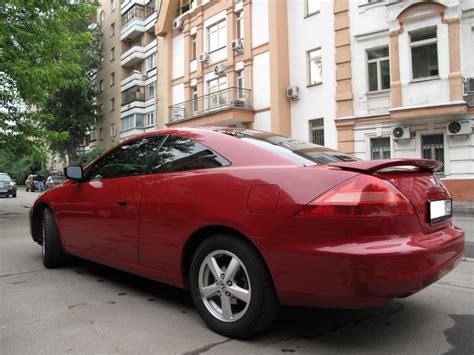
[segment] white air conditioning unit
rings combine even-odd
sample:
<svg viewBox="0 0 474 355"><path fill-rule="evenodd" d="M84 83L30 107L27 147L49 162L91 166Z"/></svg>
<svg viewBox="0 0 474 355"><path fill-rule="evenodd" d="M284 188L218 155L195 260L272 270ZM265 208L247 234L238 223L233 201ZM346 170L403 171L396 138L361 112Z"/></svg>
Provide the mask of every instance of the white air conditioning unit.
<svg viewBox="0 0 474 355"><path fill-rule="evenodd" d="M208 52L203 52L199 54L199 61L202 63L207 64L209 59L209 56Z"/></svg>
<svg viewBox="0 0 474 355"><path fill-rule="evenodd" d="M472 126L471 121L470 119L463 119L465 120L454 121L450 122L447 127L447 135L453 136L454 135L467 135L471 134L472 130Z"/></svg>
<svg viewBox="0 0 474 355"><path fill-rule="evenodd" d="M223 64L219 64L214 66L214 74L217 76L222 77L220 76L225 76L226 72L226 68Z"/></svg>
<svg viewBox="0 0 474 355"><path fill-rule="evenodd" d="M241 39L235 39L231 42L231 46L232 50L238 53L240 53L242 52L244 48L243 47L243 43Z"/></svg>
<svg viewBox="0 0 474 355"><path fill-rule="evenodd" d="M300 95L300 91L298 86L291 86L286 89L286 94L287 98L292 99L298 99Z"/></svg>
<svg viewBox="0 0 474 355"><path fill-rule="evenodd" d="M397 126L399 127L395 127L392 131L392 136L395 140L402 139L408 139L412 138L411 135L410 127L408 126Z"/></svg>
<svg viewBox="0 0 474 355"><path fill-rule="evenodd" d="M465 78L464 83L464 90L465 94L473 94L474 92L474 78Z"/></svg>
<svg viewBox="0 0 474 355"><path fill-rule="evenodd" d="M178 17L173 20L173 29L176 30L182 30L183 28L183 22L182 18Z"/></svg>

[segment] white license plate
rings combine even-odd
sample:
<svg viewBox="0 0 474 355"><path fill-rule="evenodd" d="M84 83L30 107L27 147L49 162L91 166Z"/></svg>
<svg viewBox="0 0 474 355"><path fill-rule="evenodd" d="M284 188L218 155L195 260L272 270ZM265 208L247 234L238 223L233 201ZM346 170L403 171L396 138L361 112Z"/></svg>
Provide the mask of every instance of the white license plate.
<svg viewBox="0 0 474 355"><path fill-rule="evenodd" d="M429 201L429 213L430 223L434 223L444 219L452 216L452 200L450 199L445 199L441 200Z"/></svg>

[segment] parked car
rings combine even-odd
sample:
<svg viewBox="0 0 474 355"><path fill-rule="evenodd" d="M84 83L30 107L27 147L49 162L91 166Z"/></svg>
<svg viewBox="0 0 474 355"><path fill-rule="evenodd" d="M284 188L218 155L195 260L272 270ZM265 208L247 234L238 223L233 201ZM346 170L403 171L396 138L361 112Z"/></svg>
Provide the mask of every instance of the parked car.
<svg viewBox="0 0 474 355"><path fill-rule="evenodd" d="M45 186L45 190L47 190L62 183L65 179L65 177L61 175L51 175L53 176L49 176L46 180Z"/></svg>
<svg viewBox="0 0 474 355"><path fill-rule="evenodd" d="M0 173L0 196L8 197L9 196L16 197L17 195L17 189L15 181L13 181L9 175L5 173Z"/></svg>
<svg viewBox="0 0 474 355"><path fill-rule="evenodd" d="M29 175L25 181L26 191L26 192L31 191L35 191L39 189L39 184L38 175Z"/></svg>
<svg viewBox="0 0 474 355"><path fill-rule="evenodd" d="M108 151L84 169L79 165L65 168L66 182L38 197L30 212L32 237L43 248L43 264L49 268L62 266L71 254L182 288L189 288L197 311L212 330L229 337L246 337L266 329L276 317L281 304L339 308L378 307L397 297L405 297L421 290L451 271L462 258L464 250L464 232L453 225L451 218L451 201L449 193L434 173L443 163L422 159L396 159L364 161L331 149L267 132L230 128L193 128L163 130L133 138Z"/></svg>

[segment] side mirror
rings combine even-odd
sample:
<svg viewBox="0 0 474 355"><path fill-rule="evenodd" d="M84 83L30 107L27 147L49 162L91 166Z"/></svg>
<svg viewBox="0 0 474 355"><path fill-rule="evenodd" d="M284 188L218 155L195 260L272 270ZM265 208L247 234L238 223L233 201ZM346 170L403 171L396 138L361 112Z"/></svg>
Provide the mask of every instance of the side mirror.
<svg viewBox="0 0 474 355"><path fill-rule="evenodd" d="M83 174L83 170L82 166L78 165L71 165L64 168L64 173L65 177L74 181L78 182L83 181L84 177Z"/></svg>

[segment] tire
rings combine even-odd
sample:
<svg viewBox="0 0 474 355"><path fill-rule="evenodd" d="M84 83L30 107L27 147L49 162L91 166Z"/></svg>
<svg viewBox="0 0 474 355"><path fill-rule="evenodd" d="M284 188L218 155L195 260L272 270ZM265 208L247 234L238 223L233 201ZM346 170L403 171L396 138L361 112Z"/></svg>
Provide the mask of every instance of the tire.
<svg viewBox="0 0 474 355"><path fill-rule="evenodd" d="M230 235L223 235L210 236L200 244L193 256L190 269L190 288L193 301L198 312L207 325L214 331L227 337L236 338L246 338L263 331L271 325L277 317L280 307L271 277L265 263L255 248L248 243ZM215 279L216 273L221 280ZM205 298L201 290L207 293ZM213 271L209 265L214 265ZM237 267L228 267L232 264Z"/></svg>
<svg viewBox="0 0 474 355"><path fill-rule="evenodd" d="M50 209L47 208L43 210L42 231L43 238L42 239L42 247L43 263L46 268L56 268L65 265L67 260L67 256L62 250L60 243L59 235L56 222L53 214Z"/></svg>
<svg viewBox="0 0 474 355"><path fill-rule="evenodd" d="M26 188L26 192L29 192L29 188L27 186Z"/></svg>

